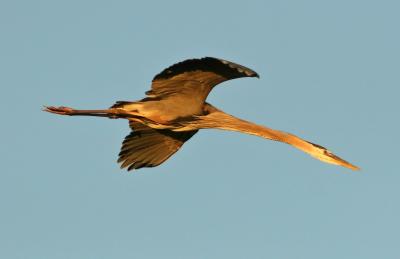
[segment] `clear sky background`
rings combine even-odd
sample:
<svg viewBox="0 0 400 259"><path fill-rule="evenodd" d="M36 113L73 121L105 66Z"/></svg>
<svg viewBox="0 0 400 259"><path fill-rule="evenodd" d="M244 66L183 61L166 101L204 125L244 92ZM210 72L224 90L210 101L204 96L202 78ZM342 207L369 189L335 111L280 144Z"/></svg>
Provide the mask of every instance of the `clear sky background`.
<svg viewBox="0 0 400 259"><path fill-rule="evenodd" d="M0 1L0 83L1 91L0 258L85 258L164 258L201 259L205 258L344 259L400 259L400 218L399 121L400 21L398 1L312 1L58 1L4 1ZM248 120L293 133L326 147L362 168L360 172L322 163L286 145L242 134L212 130L202 131L187 143L176 155L159 167L130 173L120 170L116 160L122 140L129 131L126 121L95 118L59 117L41 111L41 105L65 105L77 108L106 108L118 100L137 100L143 97L153 76L169 65L188 58L204 56L220 57L249 67L260 73L261 79L248 78L229 81L215 88L207 100L225 111Z"/></svg>

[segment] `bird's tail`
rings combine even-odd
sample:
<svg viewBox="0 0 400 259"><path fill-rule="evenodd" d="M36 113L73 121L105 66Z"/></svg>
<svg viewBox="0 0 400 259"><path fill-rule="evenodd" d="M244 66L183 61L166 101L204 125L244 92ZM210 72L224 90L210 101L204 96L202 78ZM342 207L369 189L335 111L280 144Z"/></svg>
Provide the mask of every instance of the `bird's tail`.
<svg viewBox="0 0 400 259"><path fill-rule="evenodd" d="M126 101L118 101L109 108L122 108L127 105L133 104L136 102Z"/></svg>

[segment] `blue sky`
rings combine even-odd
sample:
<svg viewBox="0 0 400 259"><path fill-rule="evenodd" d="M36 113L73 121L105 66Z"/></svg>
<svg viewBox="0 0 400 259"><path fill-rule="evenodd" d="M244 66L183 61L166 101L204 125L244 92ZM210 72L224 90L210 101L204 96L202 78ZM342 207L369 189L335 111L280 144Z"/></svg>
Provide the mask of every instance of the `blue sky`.
<svg viewBox="0 0 400 259"><path fill-rule="evenodd" d="M7 258L256 258L297 259L330 258L399 259L400 177L398 163L400 39L398 31L400 4L396 1L206 1L0 1L0 10L1 129L0 218L0 258ZM362 168L360 173L322 163L286 145L236 133L208 130L199 133L162 166L130 173L120 170L116 161L121 142L129 130L126 121L95 118L59 117L41 112L42 105L65 105L78 108L106 108L116 101L141 99L149 88L152 77L166 67L183 59L204 56L220 57L249 67L260 73L261 79L248 78L229 81L216 88L209 97L209 102L231 114L274 128L293 133L326 147Z"/></svg>

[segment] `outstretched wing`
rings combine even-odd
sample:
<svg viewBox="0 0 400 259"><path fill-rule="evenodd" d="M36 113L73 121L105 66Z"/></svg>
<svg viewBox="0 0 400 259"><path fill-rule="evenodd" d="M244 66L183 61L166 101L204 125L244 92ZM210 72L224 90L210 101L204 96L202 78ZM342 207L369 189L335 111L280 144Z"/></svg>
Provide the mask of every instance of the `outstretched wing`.
<svg viewBox="0 0 400 259"><path fill-rule="evenodd" d="M182 132L174 132L170 130L159 130L148 127L143 124L136 122L130 122L130 126L133 131L124 139L119 156L118 162L121 163L121 168L127 168L127 170L138 169L144 167L154 167L162 163L179 150L181 146L195 134L198 130Z"/></svg>
<svg viewBox="0 0 400 259"><path fill-rule="evenodd" d="M186 98L203 104L207 96L214 86L222 82L232 79L244 77L259 77L255 71L245 67L226 60L209 57L198 59L191 59L172 65L154 77L151 90L147 91L148 98L163 99L173 96L182 95Z"/></svg>

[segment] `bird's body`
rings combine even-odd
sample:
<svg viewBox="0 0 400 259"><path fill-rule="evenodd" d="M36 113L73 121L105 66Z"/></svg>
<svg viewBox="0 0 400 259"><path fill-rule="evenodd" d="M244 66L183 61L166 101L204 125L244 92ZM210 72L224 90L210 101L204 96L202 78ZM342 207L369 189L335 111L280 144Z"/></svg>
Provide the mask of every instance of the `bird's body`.
<svg viewBox="0 0 400 259"><path fill-rule="evenodd" d="M62 115L99 116L103 117L128 119L132 131L124 140L118 160L123 168L127 166L128 170L156 166L162 163L172 155L200 129L213 128L241 132L289 144L324 162L340 165L355 170L359 168L334 155L323 147L304 140L294 135L262 126L237 118L222 111L206 102L206 98L214 86L227 80L243 77L258 77L257 73L246 67L221 59L207 57L200 59L191 59L176 64L164 70L153 79L151 90L146 92L147 97L141 100L133 102L129 101L119 101L108 109L102 110L77 110L65 107L45 107L45 111Z"/></svg>

